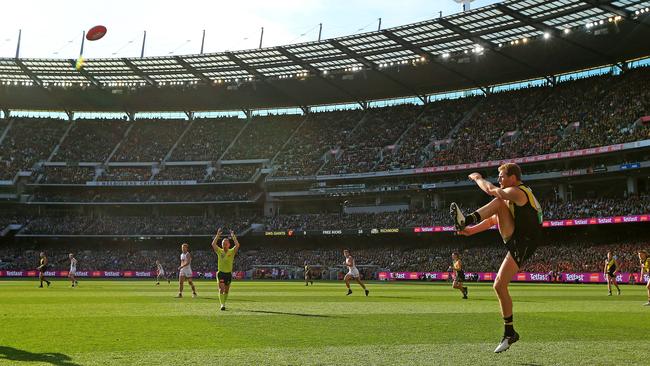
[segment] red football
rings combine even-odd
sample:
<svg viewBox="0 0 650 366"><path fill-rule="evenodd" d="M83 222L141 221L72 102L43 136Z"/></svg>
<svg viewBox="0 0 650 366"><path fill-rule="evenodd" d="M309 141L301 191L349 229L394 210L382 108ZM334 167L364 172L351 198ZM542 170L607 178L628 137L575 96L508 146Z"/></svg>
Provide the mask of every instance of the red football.
<svg viewBox="0 0 650 366"><path fill-rule="evenodd" d="M100 39L107 33L107 29L106 27L101 25L97 25L88 30L86 34L86 39L89 41L95 41Z"/></svg>

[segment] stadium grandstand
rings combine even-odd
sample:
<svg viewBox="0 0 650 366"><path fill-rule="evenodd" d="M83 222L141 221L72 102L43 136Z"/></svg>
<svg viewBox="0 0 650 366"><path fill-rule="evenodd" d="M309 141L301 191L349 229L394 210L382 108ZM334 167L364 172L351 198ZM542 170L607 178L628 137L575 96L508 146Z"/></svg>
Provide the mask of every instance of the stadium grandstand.
<svg viewBox="0 0 650 366"><path fill-rule="evenodd" d="M650 247L650 23L650 1L507 0L469 11L385 29L310 42L254 49L184 55L86 59L80 70L73 59L0 58L0 277L34 277L40 251L48 253L52 275L67 277L68 253L77 253L81 277L155 277L156 260L176 273L180 243L191 243L196 277L216 277L215 256L209 245L218 227L236 232L243 246L234 263L237 279L304 279L306 262L312 266L311 279L340 281L346 274L340 250L351 247L364 280L448 280L451 252L460 252L469 279L492 283L506 252L495 229L470 238L460 236L448 209L453 201L469 214L490 200L467 176L475 171L495 183L502 163L515 162L524 170L522 180L533 189L543 212L542 243L520 272L541 274L519 280L527 282L605 282L603 263L607 251L614 251L626 283L639 269L637 250ZM598 274L577 280L574 274Z"/></svg>

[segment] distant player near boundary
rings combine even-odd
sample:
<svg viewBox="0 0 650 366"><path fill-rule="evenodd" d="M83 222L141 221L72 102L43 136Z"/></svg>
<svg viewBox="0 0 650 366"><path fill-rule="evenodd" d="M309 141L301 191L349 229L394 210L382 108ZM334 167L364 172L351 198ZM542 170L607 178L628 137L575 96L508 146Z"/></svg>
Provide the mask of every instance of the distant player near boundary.
<svg viewBox="0 0 650 366"><path fill-rule="evenodd" d="M452 287L459 290L463 295L462 299L467 299L468 290L467 287L464 287L463 284L465 280L465 276L460 255L457 251L452 254L452 259L453 263L452 263L454 274L454 278Z"/></svg>
<svg viewBox="0 0 650 366"><path fill-rule="evenodd" d="M70 269L68 275L68 276L71 281L71 287L79 286L78 285L78 281L76 280L76 276L77 264L78 262L73 253L69 253L70 265Z"/></svg>
<svg viewBox="0 0 650 366"><path fill-rule="evenodd" d="M607 282L608 296L612 296L612 291L611 286L614 285L617 290L617 294L620 295L621 291L619 287L617 282L616 275L620 270L616 257L612 255L612 251L607 251L607 258L605 261L604 272Z"/></svg>
<svg viewBox="0 0 650 366"><path fill-rule="evenodd" d="M344 277L346 288L347 286L348 291L346 295L351 295L352 291L350 287L350 280L353 279L364 289L366 297L369 295L369 291L361 280L360 278L360 274L356 266L355 260L350 254L349 250L345 249L343 253L345 257L345 264L348 268L348 272Z"/></svg>
<svg viewBox="0 0 650 366"><path fill-rule="evenodd" d="M508 286L512 278L526 261L532 256L537 247L540 240L542 227L542 212L541 207L530 188L524 185L521 180L521 169L516 163L505 163L498 168L499 189L485 179L478 173L473 173L468 176L485 192L489 195L495 197L491 202L465 217L455 202L451 204L450 211L458 234L468 236L487 230L496 224L508 252L501 265L493 286L499 300L504 323L504 336L494 352L499 353L507 350L511 345L519 340L519 335L514 329L512 300L508 290Z"/></svg>
<svg viewBox="0 0 650 366"><path fill-rule="evenodd" d="M156 278L157 280L156 285L160 285L160 279L167 279L168 283L170 283L170 279L167 277L163 267L159 260L156 260L155 265L156 263Z"/></svg>
<svg viewBox="0 0 650 366"><path fill-rule="evenodd" d="M219 245L219 239L220 241L223 229L219 228L211 244L213 249L217 255L218 259L218 268L217 277L219 288L220 311L226 311L226 303L232 281L232 276L234 261L236 255L240 247L240 244L234 232L230 231L230 236L236 245L232 248L229 248L231 244L229 238L224 238L221 241L221 248Z"/></svg>
<svg viewBox="0 0 650 366"><path fill-rule="evenodd" d="M308 262L305 261L304 266L304 274L305 286L308 286L310 282L311 284L312 286L313 284L313 282L311 274L311 268L308 263Z"/></svg>
<svg viewBox="0 0 650 366"><path fill-rule="evenodd" d="M189 246L186 242L181 245L182 252L180 256L180 266L178 267L179 275L179 292L176 298L183 298L182 294L185 280L188 282L192 289L192 296L193 298L197 296L196 290L192 280L192 272L191 265L192 257L189 251Z"/></svg>
<svg viewBox="0 0 650 366"><path fill-rule="evenodd" d="M647 251L641 249L638 253L639 258L641 267L639 278L639 283L643 283L643 277L644 273L650 274L650 257ZM650 306L650 277L646 285L648 300L643 306Z"/></svg>
<svg viewBox="0 0 650 366"><path fill-rule="evenodd" d="M43 288L43 282L47 282L46 283L49 288L51 284L52 283L45 278L45 273L48 267L48 260L46 255L45 252L40 252L39 256L40 258L39 262L39 266L37 268L39 271L39 276L40 284L39 288Z"/></svg>

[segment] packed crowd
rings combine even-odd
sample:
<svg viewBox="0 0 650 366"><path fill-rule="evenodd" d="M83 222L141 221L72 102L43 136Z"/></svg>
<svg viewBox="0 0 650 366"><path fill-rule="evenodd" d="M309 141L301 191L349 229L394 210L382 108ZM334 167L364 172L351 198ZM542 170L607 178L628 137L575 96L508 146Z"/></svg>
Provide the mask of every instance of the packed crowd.
<svg viewBox="0 0 650 366"><path fill-rule="evenodd" d="M121 189L92 189L73 192L47 191L39 191L34 194L31 200L33 202L122 202L126 203L147 202L205 202L228 201L243 201L253 199L255 195L253 190L240 190L236 191L228 190L214 191L216 190L187 190L183 191L163 189L157 187L157 189L135 189L131 188L127 190Z"/></svg>
<svg viewBox="0 0 650 366"><path fill-rule="evenodd" d="M229 149L223 160L258 159L272 159L304 119L305 117L301 115L270 115L262 117L253 117L252 121L246 126L233 146Z"/></svg>
<svg viewBox="0 0 650 366"><path fill-rule="evenodd" d="M327 213L315 214L284 214L265 218L264 226L266 230L292 229L297 230L317 230L371 228L388 228L434 226L449 226L453 225L448 208L444 207L440 209L358 214ZM544 220L558 219L604 217L624 215L645 214L650 213L650 197L645 195L640 197L584 199L571 201L541 201ZM463 206L464 212L471 212L478 207Z"/></svg>
<svg viewBox="0 0 650 366"><path fill-rule="evenodd" d="M645 139L650 138L650 130L646 128L630 129L631 125L640 117L650 114L650 93L645 86L650 80L650 69L636 69L620 76L604 75L562 82L554 87L544 86L499 93L488 96L475 115L453 136L453 144L451 148L434 155L427 165L446 165L477 161L483 161L542 154L551 151L565 151Z"/></svg>
<svg viewBox="0 0 650 366"><path fill-rule="evenodd" d="M334 159L330 159L322 169L321 174L339 174L364 172L373 170L383 152L392 150L396 148L395 144L405 131L423 111L423 107L408 104L374 109L369 112L361 123L343 142L340 146L341 151Z"/></svg>
<svg viewBox="0 0 650 366"><path fill-rule="evenodd" d="M70 123L61 120L46 118L15 118L11 126L7 125L8 130L0 146L0 180L12 180L18 171L32 169L33 165L38 162L47 160L68 127Z"/></svg>
<svg viewBox="0 0 650 366"><path fill-rule="evenodd" d="M602 217L635 214L645 214L650 213L650 196L642 196L638 197L634 196L626 199L606 198L587 199L568 201L564 202L560 201L548 201L543 203L544 213L545 217L554 218L566 218L570 217L575 218Z"/></svg>
<svg viewBox="0 0 650 366"><path fill-rule="evenodd" d="M324 162L323 156L337 150L348 138L363 116L363 112L359 110L352 110L348 111L337 111L311 114L291 142L285 146L274 162L276 166L275 176L303 176L315 174Z"/></svg>
<svg viewBox="0 0 650 366"><path fill-rule="evenodd" d="M49 166L51 167L43 167L42 172L38 172L32 177L36 179L41 175L37 173L42 173L42 178L38 183L51 184L83 184L94 179L96 171L95 167L64 166L66 167Z"/></svg>
<svg viewBox="0 0 650 366"><path fill-rule="evenodd" d="M225 153L224 160L252 159L275 159L276 176L353 173L435 165L445 165L535 155L553 151L565 151L650 138L650 129L646 126L632 126L637 119L650 114L650 68L639 68L614 76L609 74L559 82L556 86L544 85L494 93L487 96L438 101L422 106L405 105L371 109L317 113L307 116L296 115L256 116L250 123L234 117L197 119L183 135L190 122L183 120L138 120L130 123L122 119L68 121L44 118L13 118L11 122L0 121L0 130L7 133L0 145L0 179L12 179L17 171L32 169L35 163L47 160L53 152L52 162L104 162L115 148L119 146L111 160L121 162L161 162L176 143L170 161L216 161ZM452 141L435 150L432 143L448 138ZM71 127L59 147L55 149L68 127ZM292 134L302 124L301 130Z"/></svg>
<svg viewBox="0 0 650 366"><path fill-rule="evenodd" d="M213 182L236 182L249 181L261 165L253 164L235 165L230 164L211 167L207 165L188 165L184 166L168 165L158 169L154 169L150 166L126 167L105 167L97 177L97 181L148 181L152 178L156 181L167 181L190 180L200 183ZM44 166L34 172L32 176L33 181L43 184L84 184L95 179L96 167L92 166Z"/></svg>
<svg viewBox="0 0 650 366"><path fill-rule="evenodd" d="M240 232L250 227L252 221L256 221L255 217L241 218L213 216L107 216L100 217L80 216L64 217L60 216L42 216L34 219L22 230L22 234L70 235L103 235L107 236L132 235L212 235L217 227L222 227Z"/></svg>
<svg viewBox="0 0 650 366"><path fill-rule="evenodd" d="M152 170L151 166L147 166L143 167L107 167L97 179L99 181L149 181L152 175Z"/></svg>
<svg viewBox="0 0 650 366"><path fill-rule="evenodd" d="M129 133L121 143L115 154L111 160L121 162L152 162L161 161L171 149L174 144L187 126L188 121L184 120L173 120L155 119L153 120L139 120L135 121L133 126Z"/></svg>
<svg viewBox="0 0 650 366"><path fill-rule="evenodd" d="M172 153L171 161L217 161L235 138L237 134L245 125L245 120L234 117L225 117L227 118L205 119L198 119L193 122L190 128L180 141Z"/></svg>
<svg viewBox="0 0 650 366"><path fill-rule="evenodd" d="M154 177L155 180L160 181L183 180L194 180L198 182L204 182L207 174L207 165L201 165L199 166L167 166L159 170L157 174Z"/></svg>
<svg viewBox="0 0 650 366"><path fill-rule="evenodd" d="M117 144L121 141L129 125L127 121L114 119L110 120L95 119L91 120L75 120L73 126L68 134L53 157L53 161L68 162L72 161L77 162L105 162Z"/></svg>
<svg viewBox="0 0 650 366"><path fill-rule="evenodd" d="M460 252L465 272L497 272L507 250L501 246L458 248L440 245L428 247L380 247L351 250L358 266L371 276L379 270L402 271L419 271L448 272L451 264L451 252ZM531 259L521 270L531 272L603 272L607 251L612 251L619 263L619 270L623 272L638 272L640 268L636 251L648 248L649 242L620 242L596 245L584 242L573 242L560 245L548 245L539 247ZM247 248L244 242L235 262L234 271L249 271L261 266L292 267L299 270L306 262L315 270L328 269L344 270L344 259L341 248L298 249L294 248ZM133 248L123 249L85 250L76 253L79 270L155 270L155 261L159 260L167 271L174 273L179 264L179 249L144 250ZM4 269L26 270L37 267L39 250L27 250L16 248L0 249L0 267ZM217 258L210 248L209 240L190 244L192 256L192 270L200 272L215 271ZM45 249L52 270L65 270L69 267L68 251L60 249Z"/></svg>
<svg viewBox="0 0 650 366"><path fill-rule="evenodd" d="M409 129L398 143L396 149L386 151L382 159L375 169L379 171L383 170L406 169L420 167L434 151L434 142L446 139L452 130L480 99L476 97L468 97L457 100L450 100L438 101L427 107L423 113Z"/></svg>

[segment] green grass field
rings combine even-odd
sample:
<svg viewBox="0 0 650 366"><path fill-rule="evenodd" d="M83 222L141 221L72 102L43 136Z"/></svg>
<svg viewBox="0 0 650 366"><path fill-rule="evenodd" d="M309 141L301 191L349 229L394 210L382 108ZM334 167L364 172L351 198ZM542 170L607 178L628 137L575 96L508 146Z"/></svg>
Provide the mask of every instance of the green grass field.
<svg viewBox="0 0 650 366"><path fill-rule="evenodd" d="M515 302L515 325L522 338L508 352L497 355L492 352L502 335L502 325L495 297L489 284L470 284L470 300L461 300L459 292L444 284L418 283L369 283L371 294L366 298L357 286L353 295L346 298L343 283L324 282L306 288L302 282L234 282L226 312L219 311L216 281L198 281L199 298L175 299L176 286L165 283L157 287L150 281L83 281L79 288L70 288L67 282L55 281L52 287L39 289L35 281L0 281L0 365L216 365L491 365L650 365L650 308L641 306L645 300L644 287L623 286L622 296L607 297L604 285L562 285L514 284L511 289Z"/></svg>

